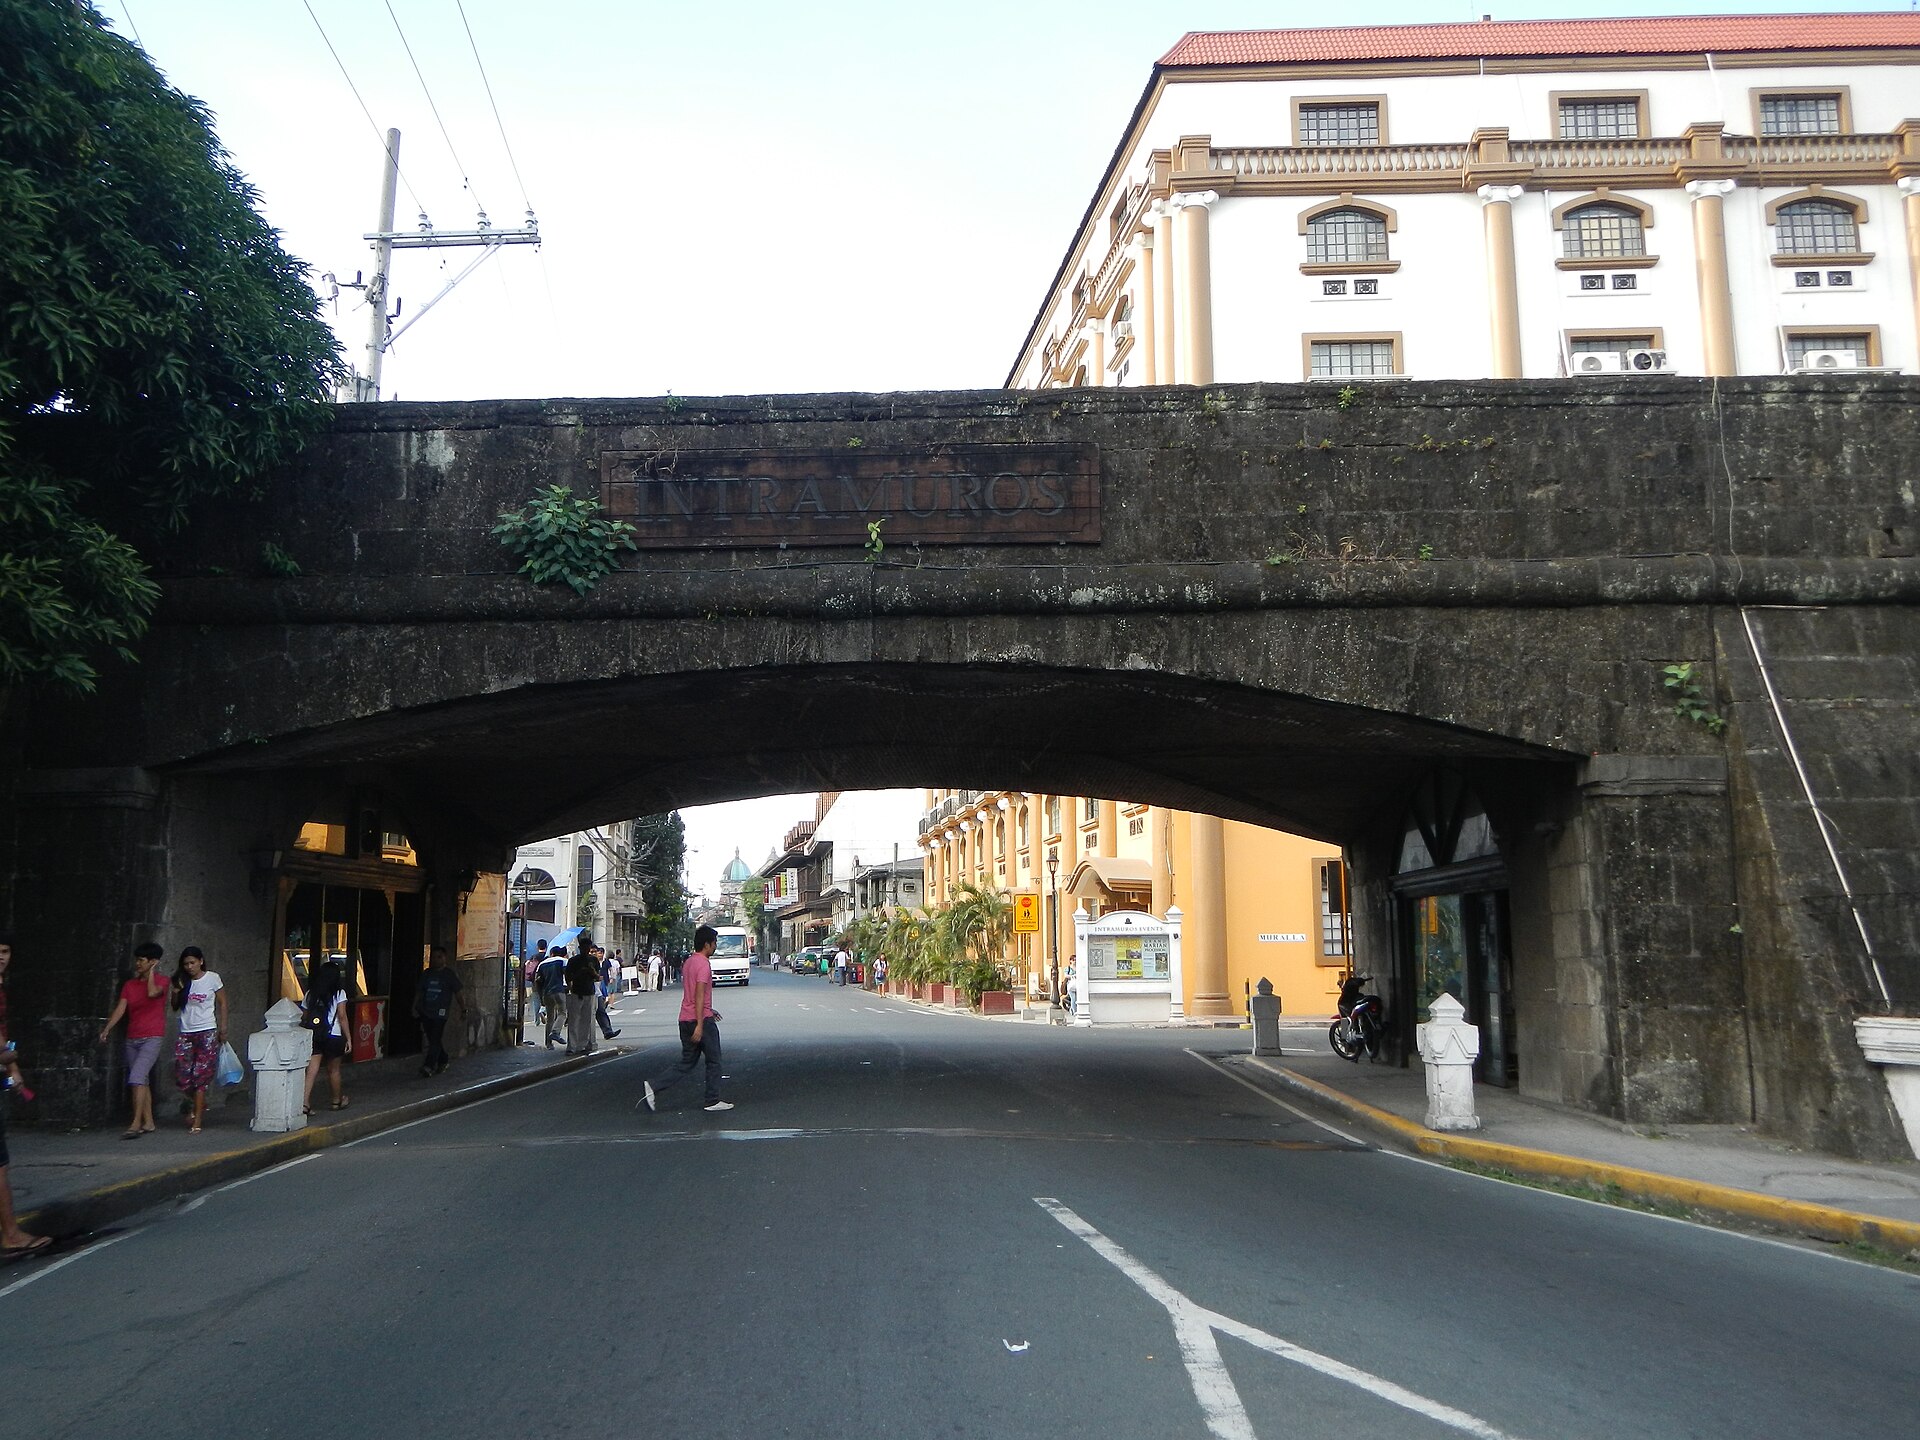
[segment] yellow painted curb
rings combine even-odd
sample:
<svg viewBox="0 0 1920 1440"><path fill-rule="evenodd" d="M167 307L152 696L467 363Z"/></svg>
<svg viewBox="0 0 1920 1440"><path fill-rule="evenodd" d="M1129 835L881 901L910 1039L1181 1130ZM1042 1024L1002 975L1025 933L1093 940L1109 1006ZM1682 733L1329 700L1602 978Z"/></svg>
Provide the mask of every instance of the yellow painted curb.
<svg viewBox="0 0 1920 1440"><path fill-rule="evenodd" d="M1252 1062L1297 1090L1362 1123L1402 1141L1422 1155L1506 1169L1521 1174L1615 1189L1632 1198L1662 1201L1761 1223L1831 1241L1868 1243L1900 1253L1920 1253L1920 1223L1870 1215L1593 1160L1438 1132L1359 1100L1321 1082L1252 1056Z"/></svg>

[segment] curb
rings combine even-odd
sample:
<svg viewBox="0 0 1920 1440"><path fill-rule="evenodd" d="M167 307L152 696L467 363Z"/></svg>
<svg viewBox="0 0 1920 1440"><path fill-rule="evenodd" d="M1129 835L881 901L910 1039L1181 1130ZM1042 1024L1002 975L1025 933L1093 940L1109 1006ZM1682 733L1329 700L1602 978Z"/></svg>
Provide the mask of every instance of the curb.
<svg viewBox="0 0 1920 1440"><path fill-rule="evenodd" d="M241 1179L308 1154L313 1153L569 1073L629 1052L609 1048L517 1074L490 1079L379 1111L369 1111L328 1124L314 1124L261 1143L112 1184L87 1193L53 1201L18 1218L21 1226L42 1233L62 1235L95 1230L152 1206L215 1185Z"/></svg>
<svg viewBox="0 0 1920 1440"><path fill-rule="evenodd" d="M1920 1255L1920 1223L1875 1216L1635 1168L1439 1132L1355 1099L1329 1086L1251 1055L1248 1059L1290 1089L1431 1158L1462 1161L1509 1170L1524 1175L1614 1189L1631 1198L1679 1204L1720 1217L1762 1224L1829 1242L1869 1244L1904 1255Z"/></svg>

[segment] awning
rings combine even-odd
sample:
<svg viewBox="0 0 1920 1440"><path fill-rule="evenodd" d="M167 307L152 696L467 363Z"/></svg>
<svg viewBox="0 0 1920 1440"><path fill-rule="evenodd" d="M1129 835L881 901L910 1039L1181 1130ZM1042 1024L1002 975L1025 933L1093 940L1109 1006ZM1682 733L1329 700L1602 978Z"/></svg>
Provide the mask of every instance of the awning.
<svg viewBox="0 0 1920 1440"><path fill-rule="evenodd" d="M1077 900L1102 898L1102 893L1113 894L1123 891L1133 894L1144 891L1150 896L1153 884L1151 862L1142 859L1096 856L1082 858L1065 887L1067 893Z"/></svg>

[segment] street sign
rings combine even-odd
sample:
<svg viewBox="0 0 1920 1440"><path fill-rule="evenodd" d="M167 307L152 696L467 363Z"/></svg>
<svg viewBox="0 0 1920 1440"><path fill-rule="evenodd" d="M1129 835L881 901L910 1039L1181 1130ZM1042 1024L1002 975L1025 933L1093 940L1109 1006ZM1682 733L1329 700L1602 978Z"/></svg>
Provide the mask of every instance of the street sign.
<svg viewBox="0 0 1920 1440"><path fill-rule="evenodd" d="M1037 933L1039 929L1039 897L1035 894L1017 894L1013 897L1014 913L1014 933Z"/></svg>

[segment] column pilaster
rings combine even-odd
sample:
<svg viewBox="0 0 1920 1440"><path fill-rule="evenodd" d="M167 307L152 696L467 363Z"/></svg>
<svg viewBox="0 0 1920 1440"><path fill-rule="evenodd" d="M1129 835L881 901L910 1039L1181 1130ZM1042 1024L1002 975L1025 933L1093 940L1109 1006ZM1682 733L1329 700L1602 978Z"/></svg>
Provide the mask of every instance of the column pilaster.
<svg viewBox="0 0 1920 1440"><path fill-rule="evenodd" d="M1920 346L1920 174L1901 177L1897 183L1903 198L1906 242L1914 327L1913 337L1916 346Z"/></svg>
<svg viewBox="0 0 1920 1440"><path fill-rule="evenodd" d="M1488 184L1479 187L1477 193L1482 203L1488 283L1493 378L1517 379L1522 377L1522 354L1512 204L1524 191L1519 185Z"/></svg>
<svg viewBox="0 0 1920 1440"><path fill-rule="evenodd" d="M1236 1013L1227 992L1227 958L1224 823L1219 817L1195 813L1190 817L1192 888L1185 918L1185 958L1194 975L1194 997L1191 1012L1195 1017L1224 1017Z"/></svg>
<svg viewBox="0 0 1920 1440"><path fill-rule="evenodd" d="M1168 202L1163 200L1154 203L1154 363L1157 384L1176 384L1176 324L1174 266L1175 241L1173 212Z"/></svg>
<svg viewBox="0 0 1920 1440"><path fill-rule="evenodd" d="M1148 230L1135 238L1136 272L1139 278L1139 301L1135 311L1135 353L1139 358L1141 383L1147 385L1159 384L1156 352L1157 334L1156 236Z"/></svg>
<svg viewBox="0 0 1920 1440"><path fill-rule="evenodd" d="M1734 325L1725 236L1723 200L1736 186L1730 178L1689 181L1685 188L1691 204L1703 341L1705 373L1711 377L1737 373Z"/></svg>
<svg viewBox="0 0 1920 1440"><path fill-rule="evenodd" d="M1220 198L1215 191L1176 194L1169 202L1176 212L1177 251L1175 273L1178 332L1175 361L1177 383L1201 385L1212 383L1214 377L1210 253L1210 206Z"/></svg>

